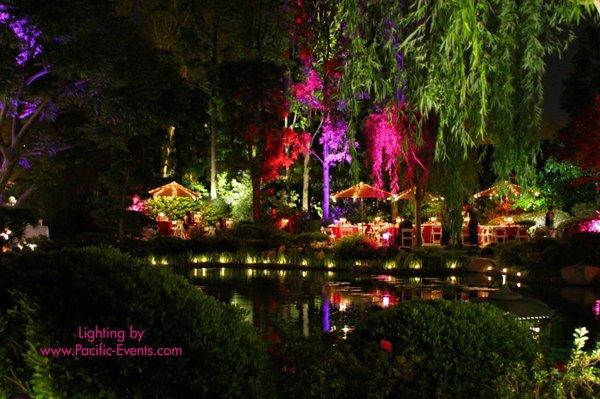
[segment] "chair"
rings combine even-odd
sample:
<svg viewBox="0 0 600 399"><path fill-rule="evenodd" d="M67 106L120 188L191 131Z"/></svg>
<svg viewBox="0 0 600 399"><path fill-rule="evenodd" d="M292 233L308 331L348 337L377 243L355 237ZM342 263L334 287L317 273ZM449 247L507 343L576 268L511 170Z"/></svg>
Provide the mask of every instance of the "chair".
<svg viewBox="0 0 600 399"><path fill-rule="evenodd" d="M442 226L432 226L431 236L432 244L433 245L441 245L442 230Z"/></svg>
<svg viewBox="0 0 600 399"><path fill-rule="evenodd" d="M174 237L182 239L186 239L188 238L182 221L177 221L175 222L174 231Z"/></svg>
<svg viewBox="0 0 600 399"><path fill-rule="evenodd" d="M494 239L495 243L505 243L508 239L506 230L502 227L498 227L494 229Z"/></svg>
<svg viewBox="0 0 600 399"><path fill-rule="evenodd" d="M321 227L321 232L326 235L327 235L329 241L334 241L336 238L332 228L328 227Z"/></svg>
<svg viewBox="0 0 600 399"><path fill-rule="evenodd" d="M482 226L481 229L480 237L481 243L482 246L486 246L490 245L493 241L492 231L490 227L486 226Z"/></svg>
<svg viewBox="0 0 600 399"><path fill-rule="evenodd" d="M407 247L409 248L413 246L413 230L410 228L404 228L400 230L400 238L401 236L400 245L402 247Z"/></svg>
<svg viewBox="0 0 600 399"><path fill-rule="evenodd" d="M523 226L519 226L515 239L519 241L525 241L530 239L529 235L527 231L527 228Z"/></svg>
<svg viewBox="0 0 600 399"><path fill-rule="evenodd" d="M463 229L462 240L463 245L469 245L470 243L470 235L468 230Z"/></svg>

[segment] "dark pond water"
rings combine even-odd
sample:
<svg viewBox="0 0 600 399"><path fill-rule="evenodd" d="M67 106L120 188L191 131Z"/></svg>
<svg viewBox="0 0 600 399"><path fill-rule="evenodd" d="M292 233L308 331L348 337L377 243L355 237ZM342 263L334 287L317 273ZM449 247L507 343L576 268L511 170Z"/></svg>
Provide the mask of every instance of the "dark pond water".
<svg viewBox="0 0 600 399"><path fill-rule="evenodd" d="M439 299L470 300L486 298L490 292L498 290L502 283L501 279L482 274L474 274L463 276L429 277L395 277L387 275L370 275L320 271L200 268L190 271L190 280L203 291L221 301L235 305L245 310L247 318L266 339L275 338L282 327L292 328L306 336L324 331L340 331L346 335L374 307L389 307L406 300L417 299ZM564 350L569 346L574 328L585 325L590 331L591 342L600 338L600 295L591 288L569 288L538 286L528 286L509 282L510 289L523 295L543 301L556 312L550 320L534 321L535 325L544 331L549 340L548 344L557 351Z"/></svg>

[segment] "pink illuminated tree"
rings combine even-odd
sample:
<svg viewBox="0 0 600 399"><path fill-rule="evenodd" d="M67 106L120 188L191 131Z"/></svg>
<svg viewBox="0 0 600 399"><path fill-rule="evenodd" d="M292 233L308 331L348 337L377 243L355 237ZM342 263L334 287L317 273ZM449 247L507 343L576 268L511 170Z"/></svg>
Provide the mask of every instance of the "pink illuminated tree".
<svg viewBox="0 0 600 399"><path fill-rule="evenodd" d="M364 125L364 131L367 137L367 151L369 155L371 170L375 186L384 189L386 177L389 181L390 191L397 194L400 188L399 181L401 175L406 184L406 188L414 188L414 194L416 229L420 232L421 218L421 207L429 181L429 173L434 157L435 143L429 134L428 123L419 114L414 112L406 103L389 105L382 112L370 114L366 119ZM417 245L421 245L421 236L417 233Z"/></svg>

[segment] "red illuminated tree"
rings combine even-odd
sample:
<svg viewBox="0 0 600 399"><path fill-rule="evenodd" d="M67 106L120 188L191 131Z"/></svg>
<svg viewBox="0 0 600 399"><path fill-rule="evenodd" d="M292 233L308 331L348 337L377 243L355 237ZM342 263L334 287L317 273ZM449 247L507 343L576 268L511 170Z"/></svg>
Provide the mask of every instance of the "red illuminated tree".
<svg viewBox="0 0 600 399"><path fill-rule="evenodd" d="M586 109L572 122L571 127L560 133L560 140L564 146L560 152L563 158L570 160L579 165L584 171L597 176L600 172L600 95L595 98L594 104Z"/></svg>
<svg viewBox="0 0 600 399"><path fill-rule="evenodd" d="M262 185L278 178L282 169L288 168L306 151L310 136L302 132L298 133L284 124L289 112L289 104L285 97L286 91L283 82L283 69L271 62L257 61L247 61L228 64L222 69L220 81L223 85L223 91L229 113L228 124L234 140L241 142L241 162L250 173L252 183L253 201L253 219L258 220L261 216Z"/></svg>

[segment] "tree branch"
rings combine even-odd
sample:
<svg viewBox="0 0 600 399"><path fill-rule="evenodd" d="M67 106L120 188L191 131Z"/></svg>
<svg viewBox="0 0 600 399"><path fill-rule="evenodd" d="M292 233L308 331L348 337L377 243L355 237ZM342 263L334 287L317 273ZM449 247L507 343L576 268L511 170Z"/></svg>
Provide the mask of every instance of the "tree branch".
<svg viewBox="0 0 600 399"><path fill-rule="evenodd" d="M15 207L17 207L21 206L23 202L25 202L37 189L37 185L33 184L24 191L19 197L16 203L15 202Z"/></svg>
<svg viewBox="0 0 600 399"><path fill-rule="evenodd" d="M28 119L27 121L21 128L11 144L11 147L16 148L23 139L31 125L38 119L44 109L48 106L51 101L50 99L46 99L39 105L33 113Z"/></svg>

